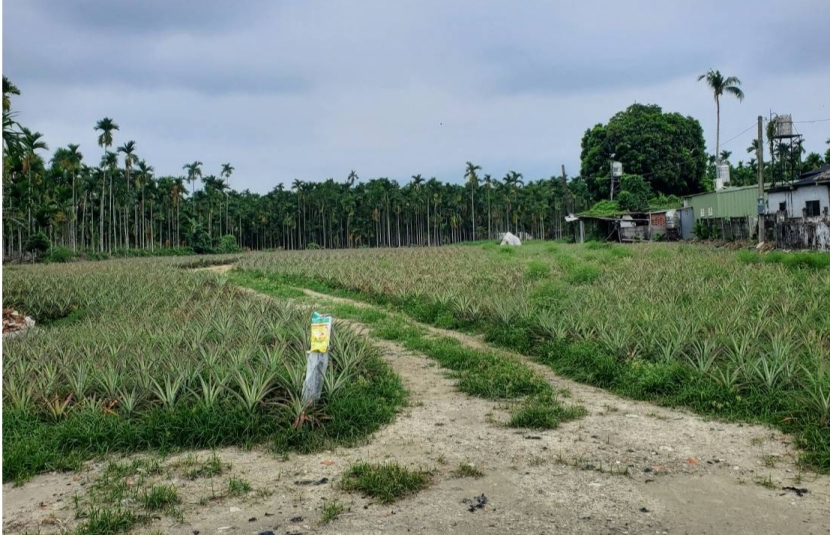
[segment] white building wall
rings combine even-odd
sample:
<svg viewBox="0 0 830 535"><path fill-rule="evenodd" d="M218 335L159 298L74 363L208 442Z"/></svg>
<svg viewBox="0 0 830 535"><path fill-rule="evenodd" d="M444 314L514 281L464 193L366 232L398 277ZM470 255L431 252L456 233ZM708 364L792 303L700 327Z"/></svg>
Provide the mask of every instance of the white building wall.
<svg viewBox="0 0 830 535"><path fill-rule="evenodd" d="M823 185L803 186L791 191L781 192L772 192L768 193L768 212L773 214L778 212L780 203L786 202L786 218L801 218L807 201L811 201L818 200L820 204L820 212L823 216L825 208L830 207L830 186L822 184Z"/></svg>

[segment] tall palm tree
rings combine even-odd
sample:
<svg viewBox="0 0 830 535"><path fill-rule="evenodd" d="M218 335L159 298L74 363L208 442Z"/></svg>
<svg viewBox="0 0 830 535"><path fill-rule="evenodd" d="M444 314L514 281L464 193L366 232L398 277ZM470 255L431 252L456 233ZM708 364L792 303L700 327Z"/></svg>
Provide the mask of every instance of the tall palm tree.
<svg viewBox="0 0 830 535"><path fill-rule="evenodd" d="M193 185L198 179L202 177L202 173L201 166L204 164L200 161L195 161L189 164L185 164L182 169L187 172L186 180ZM195 187L192 186L192 190L191 194L195 194Z"/></svg>
<svg viewBox="0 0 830 535"><path fill-rule="evenodd" d="M225 179L227 187L231 186L229 180L232 174L235 169L230 163L222 163L221 166L220 177Z"/></svg>
<svg viewBox="0 0 830 535"><path fill-rule="evenodd" d="M101 132L98 138L98 145L104 149L105 155L109 148L113 143L113 132L119 130L119 126L110 117L105 117L97 122L93 130ZM102 183L102 193L100 198L99 217L99 246L102 253L104 249L104 205L106 182L106 171L104 171ZM110 199L112 199L112 188L110 188Z"/></svg>
<svg viewBox="0 0 830 535"><path fill-rule="evenodd" d="M70 219L70 229L71 235L70 239L74 253L77 249L76 245L77 223L77 212L76 183L77 173L81 169L83 155L79 151L79 144L68 144L67 148L58 149L53 157L53 162L57 164L63 171L71 173L72 179L72 215Z"/></svg>
<svg viewBox="0 0 830 535"><path fill-rule="evenodd" d="M114 178L118 169L118 160L117 153L108 150L102 157L100 164L105 176L107 171L109 172L110 206L110 225L107 237L108 248L110 252L119 244L116 243L116 221L114 215L114 206L113 202L114 194Z"/></svg>
<svg viewBox="0 0 830 535"><path fill-rule="evenodd" d="M352 169L347 177L347 182L349 186L350 187L354 186L355 182L358 180L358 176L356 172Z"/></svg>
<svg viewBox="0 0 830 535"><path fill-rule="evenodd" d="M511 211L512 206L516 195L516 191L519 185L523 184L523 174L510 170L503 179L507 191L506 200L506 205L507 229L510 233ZM513 229L518 232L517 228ZM512 218L515 219L515 214Z"/></svg>
<svg viewBox="0 0 830 535"><path fill-rule="evenodd" d="M421 226L419 223L421 212L420 208L421 202L421 192L423 188L424 180L421 174L411 176L414 193L415 191L417 205L418 207L416 221L416 234L421 234ZM427 218L426 222L427 228L427 240L429 243L429 219L428 215L429 211L429 203L427 200Z"/></svg>
<svg viewBox="0 0 830 535"><path fill-rule="evenodd" d="M33 202L32 173L32 169L37 163L40 158L35 151L42 150L48 150L48 146L43 139L43 134L31 131L27 128L23 127L21 131L22 135L21 141L23 152L22 165L23 163L23 171L27 173L28 188L29 192L28 197L28 228L30 235L32 232L32 206Z"/></svg>
<svg viewBox="0 0 830 535"><path fill-rule="evenodd" d="M716 128L716 148L715 153L719 158L720 154L719 142L720 124L720 97L726 93L734 96L740 101L744 99L744 94L740 87L741 82L738 78L733 76L725 77L717 70L709 70L708 72L699 76L697 81L706 80L707 84L713 93L716 104L716 115L717 119Z"/></svg>
<svg viewBox="0 0 830 535"><path fill-rule="evenodd" d="M220 189L224 193L225 199L225 221L226 235L230 227L228 217L228 190L230 190L230 178L235 168L229 163L223 163L221 167L220 177L224 178L224 188ZM220 207L220 218L221 216L221 205Z"/></svg>
<svg viewBox="0 0 830 535"><path fill-rule="evenodd" d="M195 196L196 190L195 186L196 180L202 176L202 172L201 167L203 163L199 161L195 161L189 164L185 164L182 169L187 172L186 180L191 184L191 197L193 204L193 210L198 220L198 213L196 205L196 198Z"/></svg>
<svg viewBox="0 0 830 535"><path fill-rule="evenodd" d="M305 183L298 179L294 179L292 183L292 189L294 190L297 197L297 247L301 249L304 248L303 236L305 227L304 222L305 205L304 201Z"/></svg>
<svg viewBox="0 0 830 535"><path fill-rule="evenodd" d="M130 193L130 184L132 167L137 159L137 155L135 153L136 145L135 141L130 140L117 149L117 152L124 154L125 179L127 187L127 199L129 199ZM129 212L125 206L124 209L124 214L126 219L124 227L125 237L125 245L129 248ZM137 222L137 206L135 206L135 218Z"/></svg>
<svg viewBox="0 0 830 535"><path fill-rule="evenodd" d="M2 102L2 107L3 111L10 111L11 107L11 95L20 96L20 90L4 75L2 78L2 89L3 93Z"/></svg>
<svg viewBox="0 0 830 535"><path fill-rule="evenodd" d="M472 232L473 240L476 240L475 217L475 206L474 199L475 191L478 186L479 182L477 171L481 170L481 166L475 165L468 160L466 163L465 177L467 185L469 185L471 189L471 204L472 226Z"/></svg>
<svg viewBox="0 0 830 535"><path fill-rule="evenodd" d="M137 174L136 178L137 182L137 187L141 192L140 210L141 216L140 231L141 239L140 243L142 248L146 248L146 224L145 201L145 192L149 183L152 181L154 169L153 167L148 165L144 160L140 160L137 165ZM139 224L137 220L136 222L137 226ZM152 244L152 235L151 237L151 246Z"/></svg>
<svg viewBox="0 0 830 535"><path fill-rule="evenodd" d="M487 193L488 215L488 232L487 239L492 239L491 226L492 219L491 216L491 198L492 182L492 178L490 174L485 174L483 180Z"/></svg>

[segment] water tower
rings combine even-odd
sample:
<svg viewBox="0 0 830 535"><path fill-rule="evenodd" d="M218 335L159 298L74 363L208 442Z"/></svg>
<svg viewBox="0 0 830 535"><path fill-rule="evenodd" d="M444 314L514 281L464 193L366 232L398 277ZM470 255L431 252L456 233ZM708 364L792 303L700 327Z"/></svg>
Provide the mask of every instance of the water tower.
<svg viewBox="0 0 830 535"><path fill-rule="evenodd" d="M771 134L770 142L772 147L771 162L771 176L773 187L777 184L789 184L798 179L800 174L802 159L803 136L795 131L791 114L771 114L770 122L774 126L766 133Z"/></svg>
<svg viewBox="0 0 830 535"><path fill-rule="evenodd" d="M728 162L726 163L719 163L716 167L716 173L715 190L717 191L723 189L730 181L730 166Z"/></svg>

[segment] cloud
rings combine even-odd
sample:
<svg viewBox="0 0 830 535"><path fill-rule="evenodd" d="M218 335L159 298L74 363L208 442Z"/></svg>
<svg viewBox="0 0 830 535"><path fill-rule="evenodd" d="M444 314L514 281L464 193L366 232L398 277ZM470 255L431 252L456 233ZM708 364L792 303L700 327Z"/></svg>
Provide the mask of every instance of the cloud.
<svg viewBox="0 0 830 535"><path fill-rule="evenodd" d="M687 4L652 0L611 2L588 0L570 4L537 0L509 3L496 0L365 0L350 2L145 0L49 2L36 0L4 4L3 70L24 92L14 101L22 123L45 134L52 149L74 141L96 163L100 153L92 127L102 116L112 116L121 126L116 143L132 139L159 174L179 174L185 161L205 161L206 172L217 172L221 162L230 161L236 169L232 185L265 193L281 182L343 178L354 168L363 178L386 176L403 181L415 172L452 181L462 180L464 162L471 159L496 177L514 169L533 179L558 174L563 163L571 175L579 169L579 144L583 131L637 101L699 118L713 148L716 124L711 94L695 77L711 67L741 78L747 97L743 103L728 99L723 105L721 139L729 140L771 109L803 120L830 117L823 89L830 86L830 32L824 31L830 8L826 0L804 0L793 6L767 0L755 2L706 0ZM830 123L802 124L808 150L823 150ZM751 131L726 146L741 156Z"/></svg>

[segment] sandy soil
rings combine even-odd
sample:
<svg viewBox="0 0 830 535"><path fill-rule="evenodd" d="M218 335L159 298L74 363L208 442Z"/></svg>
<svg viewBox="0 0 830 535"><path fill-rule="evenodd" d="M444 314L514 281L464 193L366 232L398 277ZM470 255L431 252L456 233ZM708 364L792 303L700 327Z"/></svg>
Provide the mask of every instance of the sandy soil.
<svg viewBox="0 0 830 535"><path fill-rule="evenodd" d="M623 399L603 391L561 379L545 367L529 362L557 387L570 389L574 400L587 406L590 415L552 431L530 432L506 428L498 423L506 418L505 405L464 396L432 361L389 342L377 342L385 358L403 379L411 394L411 403L392 424L375 434L365 446L281 459L263 451L219 450L218 455L232 466L230 474L250 480L254 490L248 497L198 503L211 494L211 480L187 481L172 472L169 476L185 499L183 524L164 517L141 530L183 534L250 533L271 530L278 534L301 533L363 534L382 533L626 533L731 534L830 533L830 477L798 472L792 438L763 427L708 421L689 413ZM3 486L3 529L9 533L40 529L43 534L73 526L72 494L81 494L103 466L99 461L80 474L44 474L19 487ZM433 486L418 495L386 507L336 488L342 472L355 460L381 461L386 459L436 472ZM321 506L336 498L351 508L328 526L319 525ZM486 473L482 479L456 479L449 473L462 462L471 462ZM462 501L485 493L488 505L471 513ZM476 347L483 343L478 338L442 331ZM809 489L803 497L782 489L785 485ZM226 485L227 473L212 480L214 487ZM329 480L321 485L296 484L324 478ZM775 489L758 484L769 477Z"/></svg>

